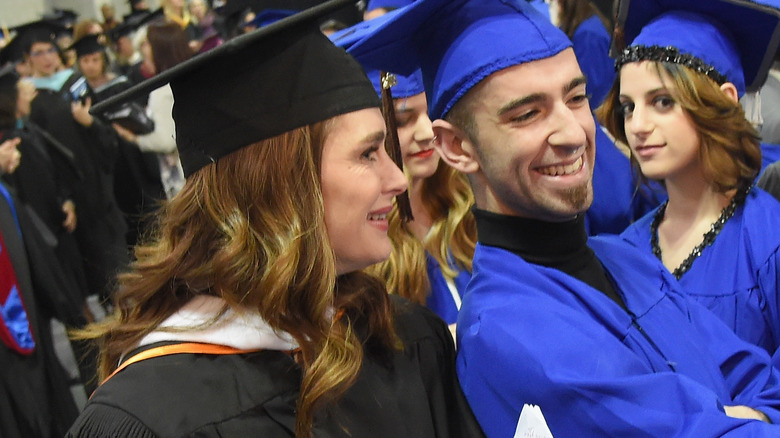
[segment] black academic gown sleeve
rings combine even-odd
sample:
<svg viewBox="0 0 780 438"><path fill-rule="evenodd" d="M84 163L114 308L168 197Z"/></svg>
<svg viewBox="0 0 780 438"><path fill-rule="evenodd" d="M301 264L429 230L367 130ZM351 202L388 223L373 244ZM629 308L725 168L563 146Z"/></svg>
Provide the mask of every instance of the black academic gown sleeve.
<svg viewBox="0 0 780 438"><path fill-rule="evenodd" d="M83 327L86 323L82 312L83 298L83 293L73 276L68 274L62 267L55 254L56 237L37 216L36 212L28 206L20 203L17 207L30 265L33 285L39 305L43 311L44 316L57 319L67 326L72 327Z"/></svg>
<svg viewBox="0 0 780 438"><path fill-rule="evenodd" d="M67 437L131 436L159 436L236 437L251 436L294 437L295 409L301 377L300 369L289 354L276 351L262 351L250 354L218 356L187 354L155 358L131 365L98 388ZM427 309L407 303L400 298L394 301L398 311L396 318L397 333L404 344L403 350L377 355L367 354L356 382L336 404L316 414L313 430L314 437L434 438L483 437L482 433L462 395L454 373L454 348L447 326Z"/></svg>
<svg viewBox="0 0 780 438"><path fill-rule="evenodd" d="M79 413L70 392L68 380L55 354L47 317L41 313L32 276L31 266L35 263L27 258L28 235L20 235L10 207L5 197L0 195L0 228L17 280L36 344L35 350L29 355L20 355L0 343L0 435L4 438L61 437ZM20 211L20 203L14 202L22 232L27 228L25 214Z"/></svg>

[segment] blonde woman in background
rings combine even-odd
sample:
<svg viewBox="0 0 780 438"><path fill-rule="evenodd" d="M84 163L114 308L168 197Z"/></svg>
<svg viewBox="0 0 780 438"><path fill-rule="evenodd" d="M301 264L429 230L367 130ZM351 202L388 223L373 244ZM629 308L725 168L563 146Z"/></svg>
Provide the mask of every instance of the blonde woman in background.
<svg viewBox="0 0 780 438"><path fill-rule="evenodd" d="M465 176L442 163L433 145L434 137L421 75L418 71L408 76L392 75L392 110L384 116L393 118L389 126L396 126L405 175L408 181L408 198L413 219L405 222L399 213L399 204L395 206L389 217L389 235L394 245L389 260L369 268L370 272L387 280L388 291L398 294L414 302L425 305L439 316L454 330L462 295L471 276L471 262L476 244L476 226L471 210L474 198ZM391 12L375 20L361 23L332 35L331 39L338 45L347 47L356 42L362 34L396 13ZM383 93L380 72L374 70L367 73L378 93ZM358 62L367 62L359 56Z"/></svg>

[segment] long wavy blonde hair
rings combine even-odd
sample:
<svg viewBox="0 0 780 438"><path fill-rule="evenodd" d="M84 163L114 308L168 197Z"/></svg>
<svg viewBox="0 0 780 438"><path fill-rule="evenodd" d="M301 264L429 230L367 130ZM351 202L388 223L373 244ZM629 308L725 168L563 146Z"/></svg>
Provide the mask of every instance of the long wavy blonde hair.
<svg viewBox="0 0 780 438"><path fill-rule="evenodd" d="M100 375L102 379L114 370L121 355L136 347L141 339L197 294L221 297L230 307L257 312L273 327L291 334L300 346L299 362L303 372L296 418L296 437L310 437L314 413L320 406L336 399L352 384L362 365L364 343L376 343L389 348L395 347L390 306L385 289L377 280L358 272L337 277L334 256L325 226L319 171L322 145L331 123L327 121L299 129L247 146L199 170L189 177L182 191L162 208L149 243L137 247L130 271L119 276L113 316L78 333L80 337L96 339L100 347ZM343 309L343 315L334 322L332 308Z"/></svg>
<svg viewBox="0 0 780 438"><path fill-rule="evenodd" d="M411 301L424 305L431 288L426 267L426 251L437 261L446 279L454 279L460 269L471 272L472 260L477 240L476 223L470 209L474 202L473 194L465 176L446 164L440 163L433 175L422 182L422 202L432 220L432 226L424 241L420 241L400 219L397 209L395 207L389 217L389 235L393 243L393 249L388 260L368 268L367 272L386 280L388 291L398 294Z"/></svg>

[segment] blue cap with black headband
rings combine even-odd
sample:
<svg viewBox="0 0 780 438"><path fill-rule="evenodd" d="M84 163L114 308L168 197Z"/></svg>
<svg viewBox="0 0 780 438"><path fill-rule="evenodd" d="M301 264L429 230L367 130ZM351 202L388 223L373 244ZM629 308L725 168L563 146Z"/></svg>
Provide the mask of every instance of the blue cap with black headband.
<svg viewBox="0 0 780 438"><path fill-rule="evenodd" d="M720 85L726 82L734 83L740 96L747 92L757 91L764 82L780 44L780 10L771 6L772 0L764 0L760 3L746 0L623 0L619 3L616 27L622 31L628 46L616 54L616 66L618 70L626 63L646 60L668 62L684 65L706 75ZM620 49L618 41L613 44L613 49Z"/></svg>

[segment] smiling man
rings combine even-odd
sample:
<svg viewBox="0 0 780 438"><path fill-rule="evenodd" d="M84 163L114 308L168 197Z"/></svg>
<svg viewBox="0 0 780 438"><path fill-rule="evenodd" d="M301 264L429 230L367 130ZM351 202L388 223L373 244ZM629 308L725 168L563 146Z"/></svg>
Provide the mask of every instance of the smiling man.
<svg viewBox="0 0 780 438"><path fill-rule="evenodd" d="M443 161L468 175L475 197L479 243L473 261L474 273L464 297L458 320L458 373L462 387L485 433L491 437L524 436L522 410L527 403L539 406L554 437L653 436L780 436L780 416L780 389L776 372L764 351L741 341L710 312L685 298L668 272L656 261L613 237L587 238L583 215L592 202L596 132L586 92L586 82L567 37L523 0L419 0L398 13L351 49L356 57L376 55L373 64L393 73L408 74L420 66L430 101L429 111Z"/></svg>

